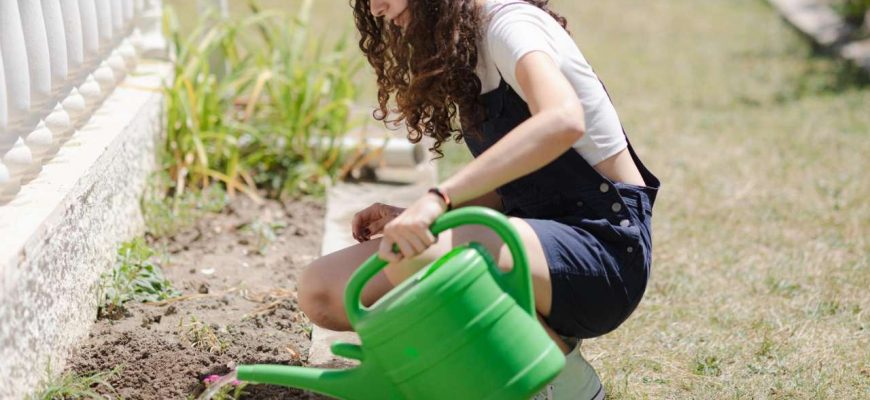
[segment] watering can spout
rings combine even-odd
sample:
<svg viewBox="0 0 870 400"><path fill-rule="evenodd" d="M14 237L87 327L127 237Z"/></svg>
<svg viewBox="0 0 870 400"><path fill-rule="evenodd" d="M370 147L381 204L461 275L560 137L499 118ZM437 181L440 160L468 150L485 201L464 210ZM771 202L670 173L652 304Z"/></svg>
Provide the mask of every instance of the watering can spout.
<svg viewBox="0 0 870 400"><path fill-rule="evenodd" d="M349 369L324 369L277 365L242 365L237 368L238 380L305 389L341 399L401 399L400 395L392 383L388 382L383 375L369 364Z"/></svg>

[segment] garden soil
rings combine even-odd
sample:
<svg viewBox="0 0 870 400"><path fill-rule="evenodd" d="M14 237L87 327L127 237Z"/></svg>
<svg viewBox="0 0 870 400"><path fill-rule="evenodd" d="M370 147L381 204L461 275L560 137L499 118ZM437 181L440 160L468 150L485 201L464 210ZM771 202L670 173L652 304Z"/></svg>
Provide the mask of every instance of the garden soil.
<svg viewBox="0 0 870 400"><path fill-rule="evenodd" d="M118 395L126 399L184 399L194 397L204 390L203 378L213 374L227 374L235 364L270 363L289 365L305 365L310 344L311 324L298 308L295 282L300 271L319 254L325 209L321 202L309 200L287 202L267 201L257 204L243 196L237 196L221 213L207 215L193 226L169 238L149 239L149 244L164 256L154 258L174 287L182 292L182 297L156 304L128 303L126 316L118 320L99 319L86 340L73 354L68 363L68 369L80 373L108 370L123 365L122 373L110 381ZM327 399L307 392L267 385L249 385L245 389L247 399Z"/></svg>

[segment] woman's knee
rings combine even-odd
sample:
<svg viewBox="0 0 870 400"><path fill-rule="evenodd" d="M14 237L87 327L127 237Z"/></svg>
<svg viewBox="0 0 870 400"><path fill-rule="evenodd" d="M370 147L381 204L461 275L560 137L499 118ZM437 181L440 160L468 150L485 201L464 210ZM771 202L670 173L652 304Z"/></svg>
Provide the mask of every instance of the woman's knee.
<svg viewBox="0 0 870 400"><path fill-rule="evenodd" d="M327 320L335 307L336 303L340 303L341 299L337 299L334 291L325 276L323 269L323 259L318 259L313 262L303 270L299 277L297 284L297 296L300 308L308 317L312 322L320 326L328 323Z"/></svg>

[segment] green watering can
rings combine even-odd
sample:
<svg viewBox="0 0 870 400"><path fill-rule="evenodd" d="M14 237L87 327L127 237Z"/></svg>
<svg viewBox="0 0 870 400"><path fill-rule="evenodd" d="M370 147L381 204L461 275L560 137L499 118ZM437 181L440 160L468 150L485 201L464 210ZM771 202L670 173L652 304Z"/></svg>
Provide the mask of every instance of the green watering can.
<svg viewBox="0 0 870 400"><path fill-rule="evenodd" d="M330 347L335 355L360 360L360 366L348 369L322 369L274 365L242 365L237 368L238 379L305 389L342 399L354 400L413 399L528 399L559 373L566 362L563 354L537 321L529 269L525 251L514 228L505 216L493 210L481 207L466 207L443 215L430 227L434 234L465 224L481 224L492 228L507 243L514 261L514 269L503 274L483 245L472 242L455 248L393 289L368 309L361 304L360 297L364 285L388 264L374 254L353 274L346 287L345 304L350 323L361 338L362 346L337 342Z"/></svg>

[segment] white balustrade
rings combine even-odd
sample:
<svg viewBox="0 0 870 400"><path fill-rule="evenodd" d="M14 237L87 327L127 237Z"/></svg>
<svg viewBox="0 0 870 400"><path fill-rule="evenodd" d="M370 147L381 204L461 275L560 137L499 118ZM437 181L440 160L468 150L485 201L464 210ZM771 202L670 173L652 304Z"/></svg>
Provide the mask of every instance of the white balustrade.
<svg viewBox="0 0 870 400"><path fill-rule="evenodd" d="M52 98L57 99L62 99L66 93L71 87L71 81L69 78L69 57L67 53L67 44L63 18L61 9L60 0L43 0L41 1L48 45L48 50L50 62L51 78L51 90Z"/></svg>
<svg viewBox="0 0 870 400"><path fill-rule="evenodd" d="M135 6L134 0L122 0L122 9L124 25L124 36L129 35L131 32L133 27Z"/></svg>
<svg viewBox="0 0 870 400"><path fill-rule="evenodd" d="M144 49L165 43L159 33L161 1L157 0L0 0L0 206L11 200L21 187L33 179L64 143L76 134L76 130L85 125L93 112L135 66Z"/></svg>
<svg viewBox="0 0 870 400"><path fill-rule="evenodd" d="M0 204L7 202L12 199L14 195L19 189L19 181L11 175L10 171L3 162L3 156L11 149L14 144L13 137L11 134L7 135L8 118L7 105L7 95L4 70L2 46L0 46ZM3 19L0 19L1 24Z"/></svg>
<svg viewBox="0 0 870 400"><path fill-rule="evenodd" d="M86 74L83 42L82 21L77 0L43 0L47 3L56 3L60 5L63 22L64 36L66 43L65 49L67 57L67 76L65 80L66 86L60 92L59 96L62 100L62 107L67 113L71 126L66 135L62 135L62 140L66 140L73 134L75 127L82 125L88 116L86 112L87 108L85 98L81 95L77 86L81 84Z"/></svg>
<svg viewBox="0 0 870 400"><path fill-rule="evenodd" d="M99 36L97 22L97 14L95 0L78 0L81 22L83 50L84 54L85 72L89 74L95 69L98 64L100 59L99 44Z"/></svg>
<svg viewBox="0 0 870 400"><path fill-rule="evenodd" d="M121 38L124 26L122 4L121 0L110 0L110 6L112 19L113 35L114 42L118 44Z"/></svg>
<svg viewBox="0 0 870 400"><path fill-rule="evenodd" d="M54 148L59 149L63 142L69 138L73 132L72 122L68 111L64 107L63 102L69 93L71 86L67 49L67 44L60 0L41 0L42 7L48 43L51 72L51 90L54 107L50 113L43 122L51 132L54 140Z"/></svg>
<svg viewBox="0 0 870 400"><path fill-rule="evenodd" d="M101 53L105 58L113 47L113 31L111 5L110 0L94 0L96 6L97 22L100 50Z"/></svg>
<svg viewBox="0 0 870 400"><path fill-rule="evenodd" d="M34 126L28 126L31 93L27 51L25 47L25 40L20 13L17 0L0 1L0 48L4 54L3 60L7 94L7 114L8 118L6 130L3 134L5 143L12 142L12 147L4 151L0 154L6 167L15 181L21 182L23 177L32 169L32 153L25 145L20 136L23 132L31 130Z"/></svg>
<svg viewBox="0 0 870 400"><path fill-rule="evenodd" d="M134 18L135 7L134 0L122 0L121 2L124 25L123 32L123 39L119 51L126 64L127 70L132 70L137 62L138 55L136 50L128 36L133 35L134 25Z"/></svg>
<svg viewBox="0 0 870 400"><path fill-rule="evenodd" d="M54 135L42 119L48 112L55 108L56 101L52 102L53 96L52 89L52 71L45 17L40 2L31 0L18 0L21 21L23 26L24 42L27 53L30 81L30 102L27 114L25 118L26 127L34 126L37 128L30 132L24 131L20 134L31 151L33 161L22 178L23 182L34 179L41 169L43 161L57 153L60 143L55 141ZM55 116L54 120L60 120L59 116Z"/></svg>

